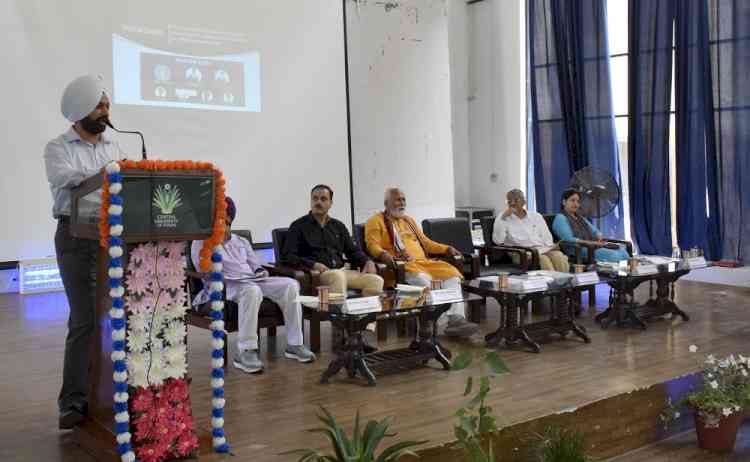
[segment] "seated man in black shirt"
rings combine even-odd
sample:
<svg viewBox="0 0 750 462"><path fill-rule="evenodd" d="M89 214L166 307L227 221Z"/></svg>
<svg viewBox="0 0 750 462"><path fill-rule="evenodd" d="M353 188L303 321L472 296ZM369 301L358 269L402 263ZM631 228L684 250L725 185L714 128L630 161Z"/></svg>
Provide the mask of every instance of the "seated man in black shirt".
<svg viewBox="0 0 750 462"><path fill-rule="evenodd" d="M347 288L360 289L364 296L381 294L384 280L376 274L376 266L360 248L355 245L349 232L343 223L329 216L328 212L332 205L333 191L328 185L315 185L311 191L311 209L308 214L294 221L289 228L280 259L283 264L298 268L320 271L321 282L330 287L331 292L346 294ZM344 266L343 255L355 266L362 269L358 271L350 269Z"/></svg>

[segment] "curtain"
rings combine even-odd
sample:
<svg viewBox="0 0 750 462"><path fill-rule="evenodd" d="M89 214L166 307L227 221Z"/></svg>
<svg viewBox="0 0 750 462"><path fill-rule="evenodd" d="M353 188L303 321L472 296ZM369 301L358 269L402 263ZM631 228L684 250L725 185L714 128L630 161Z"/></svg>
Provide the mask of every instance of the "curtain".
<svg viewBox="0 0 750 462"><path fill-rule="evenodd" d="M642 253L669 255L672 249L671 224L669 142L673 25L675 0L629 0L629 25L628 92L629 116L628 149L631 226L633 239Z"/></svg>
<svg viewBox="0 0 750 462"><path fill-rule="evenodd" d="M683 249L698 247L705 250L707 257L711 259L721 259L715 134L714 130L712 82L708 41L708 4L705 0L697 1L690 0L676 2L675 64L676 96L675 103L676 117L677 230L679 247Z"/></svg>
<svg viewBox="0 0 750 462"><path fill-rule="evenodd" d="M733 0L709 0L709 46L711 65L713 116L715 131L716 161L717 171L716 210L710 208L711 217L718 215L722 257L738 260L750 260L750 185L744 184L750 176L750 88L750 2Z"/></svg>
<svg viewBox="0 0 750 462"><path fill-rule="evenodd" d="M573 173L588 165L608 171L621 185L612 103L606 23L606 4L604 0L583 0L572 2L557 0L527 0L529 44L529 77L533 143L534 181L538 210L547 214L559 210L561 193L567 186ZM605 236L623 236L621 201L599 224Z"/></svg>

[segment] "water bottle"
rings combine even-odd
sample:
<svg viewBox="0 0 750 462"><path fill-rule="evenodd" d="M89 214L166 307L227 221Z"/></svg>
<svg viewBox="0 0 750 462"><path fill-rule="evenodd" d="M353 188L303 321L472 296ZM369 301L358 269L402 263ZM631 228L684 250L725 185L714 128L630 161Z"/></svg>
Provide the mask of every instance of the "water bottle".
<svg viewBox="0 0 750 462"><path fill-rule="evenodd" d="M681 253L679 247L675 246L674 246L672 250L672 258L675 259L680 259L680 255Z"/></svg>

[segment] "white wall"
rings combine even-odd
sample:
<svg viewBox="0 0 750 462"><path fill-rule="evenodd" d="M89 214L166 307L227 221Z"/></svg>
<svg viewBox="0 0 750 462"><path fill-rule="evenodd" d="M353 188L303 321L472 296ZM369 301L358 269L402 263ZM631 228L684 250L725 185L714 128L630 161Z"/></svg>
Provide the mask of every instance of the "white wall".
<svg viewBox="0 0 750 462"><path fill-rule="evenodd" d="M526 167L525 32L525 2L521 0L485 0L469 5L462 1L450 2L450 18L452 93L454 140L454 162L456 174L456 204L461 205L504 207L505 192L513 188L526 189ZM468 187L458 186L459 182L468 184Z"/></svg>
<svg viewBox="0 0 750 462"><path fill-rule="evenodd" d="M449 217L454 215L454 187L451 124L451 90L448 42L448 18L446 0L404 0L397 2L352 1L347 1L348 52L349 62L354 205L356 223L364 222L375 212L383 209L383 193L386 187L399 186L406 192L408 212L418 220L429 217Z"/></svg>

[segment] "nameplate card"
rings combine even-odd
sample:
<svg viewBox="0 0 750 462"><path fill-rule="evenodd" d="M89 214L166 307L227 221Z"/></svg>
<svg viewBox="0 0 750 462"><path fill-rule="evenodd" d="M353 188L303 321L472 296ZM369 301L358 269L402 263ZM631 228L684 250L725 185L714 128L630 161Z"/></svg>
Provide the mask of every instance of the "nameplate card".
<svg viewBox="0 0 750 462"><path fill-rule="evenodd" d="M347 299L341 311L348 314L361 314L382 311L382 305L379 296L372 296L370 297L364 297Z"/></svg>
<svg viewBox="0 0 750 462"><path fill-rule="evenodd" d="M652 264L639 264L630 274L634 276L641 276L657 274L658 270L657 266Z"/></svg>
<svg viewBox="0 0 750 462"><path fill-rule="evenodd" d="M704 257L693 257L691 258L687 258L682 261L681 267L688 269L698 269L707 267L708 265Z"/></svg>
<svg viewBox="0 0 750 462"><path fill-rule="evenodd" d="M463 295L462 291L460 287L453 288L432 290L430 292L430 302L433 304L438 304L463 301Z"/></svg>
<svg viewBox="0 0 750 462"><path fill-rule="evenodd" d="M588 272L574 273L572 281L572 286L580 286L596 284L600 282L597 272L593 271Z"/></svg>

